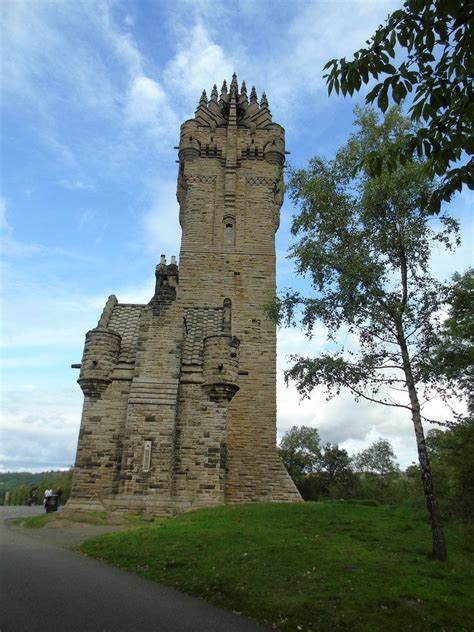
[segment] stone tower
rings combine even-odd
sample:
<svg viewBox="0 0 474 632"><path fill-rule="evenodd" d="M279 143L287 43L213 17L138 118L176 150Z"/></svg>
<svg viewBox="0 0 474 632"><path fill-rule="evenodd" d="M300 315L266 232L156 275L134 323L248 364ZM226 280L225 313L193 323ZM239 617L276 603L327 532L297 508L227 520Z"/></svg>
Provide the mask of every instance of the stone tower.
<svg viewBox="0 0 474 632"><path fill-rule="evenodd" d="M70 506L161 513L171 513L228 502L273 501L297 501L301 499L276 452L276 326L265 316L264 306L275 295L275 238L282 199L282 169L285 158L283 127L273 123L265 93L258 104L255 87L248 98L245 82L239 90L235 73L228 91L225 80L220 95L214 85L209 101L203 91L195 116L180 127L178 194L182 235L179 269L173 257L168 266L163 255L156 271L156 291L148 305L120 304L112 294L96 328L87 333L79 381L85 397Z"/></svg>

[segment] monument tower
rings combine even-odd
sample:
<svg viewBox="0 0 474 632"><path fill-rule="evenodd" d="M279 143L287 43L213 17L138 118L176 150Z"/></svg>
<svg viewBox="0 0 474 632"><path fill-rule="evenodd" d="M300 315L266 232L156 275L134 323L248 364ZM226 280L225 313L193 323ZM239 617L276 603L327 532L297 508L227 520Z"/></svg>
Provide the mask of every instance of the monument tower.
<svg viewBox="0 0 474 632"><path fill-rule="evenodd" d="M282 171L285 158L283 127L273 123L265 93L259 102L254 87L248 97L245 82L239 87L234 73L228 90L225 80L220 95L214 85L210 98L203 92L194 118L180 126L178 196L182 234L179 268L173 257L168 265L163 254L156 270L156 290L148 305L120 304L112 294L96 328L87 333L79 381L85 397L70 506L80 508L100 508L157 513L174 513L227 502L273 501L300 501L300 497L276 452L276 327L265 315L264 306L275 295L275 238L283 196Z"/></svg>

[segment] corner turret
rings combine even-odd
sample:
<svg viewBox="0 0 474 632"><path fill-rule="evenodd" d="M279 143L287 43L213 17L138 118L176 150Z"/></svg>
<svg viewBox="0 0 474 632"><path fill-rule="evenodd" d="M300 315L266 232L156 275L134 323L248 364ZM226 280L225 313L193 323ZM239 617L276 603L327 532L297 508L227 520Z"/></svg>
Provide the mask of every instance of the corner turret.
<svg viewBox="0 0 474 632"><path fill-rule="evenodd" d="M100 398L102 394L111 382L110 376L116 365L119 356L122 339L121 335L109 328L109 322L113 311L117 303L116 295L110 295L98 323L97 327L87 332L83 356L80 367L80 373L78 382L85 396L94 399Z"/></svg>

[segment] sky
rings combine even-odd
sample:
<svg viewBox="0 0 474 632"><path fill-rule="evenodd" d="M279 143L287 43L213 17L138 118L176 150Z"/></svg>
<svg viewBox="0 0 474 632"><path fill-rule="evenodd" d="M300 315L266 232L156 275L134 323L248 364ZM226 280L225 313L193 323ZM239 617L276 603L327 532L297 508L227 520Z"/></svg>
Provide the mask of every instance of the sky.
<svg viewBox="0 0 474 632"><path fill-rule="evenodd" d="M266 91L274 121L284 125L290 165L302 169L315 154L331 157L351 133L354 105L363 102L363 93L351 99L327 95L322 66L333 57L351 56L400 3L389 0L229 0L223 3L212 0L59 0L2 0L1 11L1 51L0 118L2 142L0 159L1 307L1 416L0 471L65 469L74 463L83 397L70 364L81 362L85 331L95 327L108 294L115 293L120 302L148 302L154 291L154 269L160 254L179 255L180 232L176 195L176 150L181 122L193 116L202 90L229 80L234 71L260 94ZM359 451L381 436L390 441L403 468L416 458L415 441L409 414L363 402L355 403L346 392L328 403L321 391L301 403L294 386L284 386L283 373L289 353L316 352L325 348L324 332L319 327L310 342L296 328L278 331L278 437L294 425L318 426L323 441L336 442L351 453ZM450 205L450 213L461 220L463 245L453 254L435 253L432 267L441 280L472 265L473 226L469 218L473 195L463 191ZM277 280L280 291L295 282L293 261L287 259L291 220L296 211L287 198L282 208L281 223L277 236ZM431 405L439 413L439 402Z"/></svg>

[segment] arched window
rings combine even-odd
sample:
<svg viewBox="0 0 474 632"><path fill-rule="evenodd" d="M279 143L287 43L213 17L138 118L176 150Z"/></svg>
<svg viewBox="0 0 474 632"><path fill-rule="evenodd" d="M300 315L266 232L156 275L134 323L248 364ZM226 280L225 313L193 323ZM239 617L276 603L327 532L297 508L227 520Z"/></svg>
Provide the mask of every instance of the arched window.
<svg viewBox="0 0 474 632"><path fill-rule="evenodd" d="M225 214L223 220L223 235L224 243L228 245L233 245L235 242L235 217L231 214Z"/></svg>

